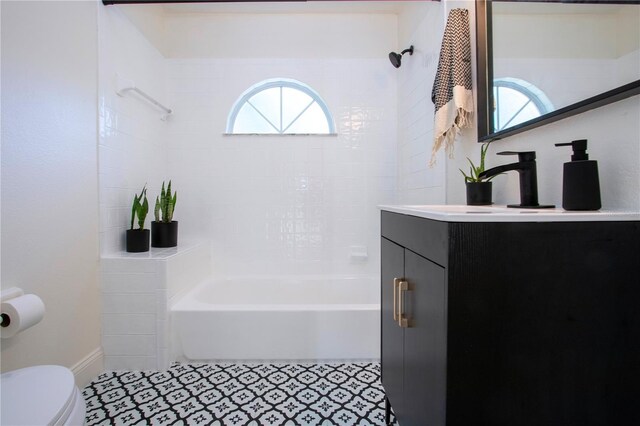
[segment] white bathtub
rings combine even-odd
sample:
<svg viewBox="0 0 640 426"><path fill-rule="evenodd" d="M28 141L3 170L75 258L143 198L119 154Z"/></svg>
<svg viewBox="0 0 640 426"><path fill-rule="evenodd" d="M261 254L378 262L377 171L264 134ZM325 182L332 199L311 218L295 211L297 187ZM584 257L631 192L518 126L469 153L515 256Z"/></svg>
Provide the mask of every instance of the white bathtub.
<svg viewBox="0 0 640 426"><path fill-rule="evenodd" d="M270 278L232 279L207 282L199 285L176 302L171 309L174 358L190 360L311 360L380 359L380 313L379 278L288 278Z"/></svg>

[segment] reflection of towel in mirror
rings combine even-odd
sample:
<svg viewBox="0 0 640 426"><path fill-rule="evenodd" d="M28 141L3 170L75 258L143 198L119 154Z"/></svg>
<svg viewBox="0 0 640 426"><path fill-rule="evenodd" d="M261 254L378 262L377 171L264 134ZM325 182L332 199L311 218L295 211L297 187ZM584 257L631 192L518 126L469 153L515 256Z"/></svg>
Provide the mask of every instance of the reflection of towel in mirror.
<svg viewBox="0 0 640 426"><path fill-rule="evenodd" d="M437 152L444 144L449 157L453 158L453 143L461 129L470 125L473 111L470 35L468 13L468 9L452 9L449 14L443 37L437 70L432 93L432 101L435 106L434 141L431 159L429 165L434 166Z"/></svg>

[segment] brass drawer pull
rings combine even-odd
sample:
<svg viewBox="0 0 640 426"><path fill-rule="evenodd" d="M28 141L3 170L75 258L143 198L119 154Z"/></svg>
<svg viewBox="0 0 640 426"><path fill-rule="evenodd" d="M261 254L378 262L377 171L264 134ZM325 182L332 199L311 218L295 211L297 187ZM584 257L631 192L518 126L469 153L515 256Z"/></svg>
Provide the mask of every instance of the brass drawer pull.
<svg viewBox="0 0 640 426"><path fill-rule="evenodd" d="M409 328L409 320L405 316L403 312L404 303L403 292L410 291L408 281L403 280L398 282L399 297L398 298L398 325L403 328Z"/></svg>
<svg viewBox="0 0 640 426"><path fill-rule="evenodd" d="M393 321L398 321L397 308L397 288L398 284L401 280L401 278L394 278L393 283Z"/></svg>

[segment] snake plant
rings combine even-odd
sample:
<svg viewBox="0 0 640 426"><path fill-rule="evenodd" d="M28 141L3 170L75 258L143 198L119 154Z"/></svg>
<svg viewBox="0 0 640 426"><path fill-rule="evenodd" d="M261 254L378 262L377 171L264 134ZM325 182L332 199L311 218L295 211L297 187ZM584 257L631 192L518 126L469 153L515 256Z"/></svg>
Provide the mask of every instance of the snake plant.
<svg viewBox="0 0 640 426"><path fill-rule="evenodd" d="M132 206L131 219L131 224L130 229L133 230L134 226L135 217L137 216L138 220L139 229L142 230L144 229L144 223L149 210L149 204L146 195L146 183L139 196L135 193Z"/></svg>
<svg viewBox="0 0 640 426"><path fill-rule="evenodd" d="M486 154L490 143L484 143L481 147L480 160L480 164L476 167L472 161L468 157L467 159L470 164L470 172L468 176L462 169L459 169L465 178L465 182L477 182L490 181L494 176L489 178L479 177L480 173L485 172L485 160Z"/></svg>
<svg viewBox="0 0 640 426"><path fill-rule="evenodd" d="M175 207L177 196L177 190L172 197L171 190L171 181L169 181L165 192L165 183L163 182L160 196L156 198L154 213L156 222L161 222L168 223L172 222L173 215ZM163 215L160 218L160 213Z"/></svg>

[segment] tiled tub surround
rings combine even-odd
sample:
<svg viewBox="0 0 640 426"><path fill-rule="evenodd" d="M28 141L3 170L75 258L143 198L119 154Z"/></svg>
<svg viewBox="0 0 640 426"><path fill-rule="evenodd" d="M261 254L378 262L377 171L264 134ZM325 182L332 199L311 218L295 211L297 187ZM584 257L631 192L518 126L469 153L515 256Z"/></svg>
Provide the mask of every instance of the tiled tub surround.
<svg viewBox="0 0 640 426"><path fill-rule="evenodd" d="M379 227L377 204L393 203L396 183L396 71L389 63L385 53L384 58L322 59L261 58L251 59L167 59L167 86L169 102L176 112L168 126L169 173L181 192L179 203L181 235L191 238L208 238L212 245L214 278L242 275L274 276L283 275L374 275L378 274L379 240L376 231ZM327 104L335 120L337 135L224 135L227 117L235 101L249 87L263 80L277 77L296 79L310 86L320 94ZM359 255L363 251L368 254L368 259Z"/></svg>
<svg viewBox="0 0 640 426"><path fill-rule="evenodd" d="M159 119L162 112L134 93L118 96L117 76L131 80L140 88L163 103L167 103L165 88L165 69L163 57L131 23L118 7L99 7L99 92L98 104L99 140L98 152L100 220L100 255L111 255L125 249L124 229L130 227L131 204L134 194L138 194L146 183L149 202L152 210L155 198L159 193L162 181L172 178L167 173L167 158L166 133L170 123ZM178 202L176 221L180 219L180 202ZM145 226L154 215L150 212Z"/></svg>
<svg viewBox="0 0 640 426"><path fill-rule="evenodd" d="M174 304L171 309L174 359L182 361L203 360L350 360L380 359L380 308L379 277L333 277L329 276L305 277L284 277L268 278L254 277L243 277L205 282L199 285Z"/></svg>
<svg viewBox="0 0 640 426"><path fill-rule="evenodd" d="M398 175L397 200L406 203L446 203L446 170L448 160L443 150L438 153L436 165L429 167L434 131L434 105L431 99L431 90L436 73L441 45L441 35L443 31L446 2L419 2L407 2L405 10L398 18L399 46L415 45L414 54L402 62L401 68L397 70L397 113L398 130L397 137ZM456 7L465 7L459 1L447 3L456 3ZM469 9L473 10L472 2Z"/></svg>
<svg viewBox="0 0 640 426"><path fill-rule="evenodd" d="M171 298L180 296L210 276L210 251L207 244L180 241L179 246L174 248L152 248L148 253L115 253L101 258L102 314L102 343L105 359L105 370L126 370L167 369L170 362L170 341L169 337L170 319L168 314Z"/></svg>

